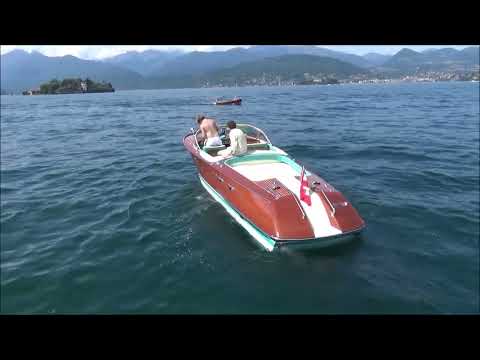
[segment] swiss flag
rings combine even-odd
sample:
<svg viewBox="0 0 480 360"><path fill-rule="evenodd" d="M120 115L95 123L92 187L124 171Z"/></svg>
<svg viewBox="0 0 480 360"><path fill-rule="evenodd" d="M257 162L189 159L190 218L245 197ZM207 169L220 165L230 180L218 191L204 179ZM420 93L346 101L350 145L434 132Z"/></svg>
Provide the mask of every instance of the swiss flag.
<svg viewBox="0 0 480 360"><path fill-rule="evenodd" d="M307 179L305 173L305 169L303 166L300 178L300 200L304 201L307 205L311 206L311 197L309 193L309 188Z"/></svg>

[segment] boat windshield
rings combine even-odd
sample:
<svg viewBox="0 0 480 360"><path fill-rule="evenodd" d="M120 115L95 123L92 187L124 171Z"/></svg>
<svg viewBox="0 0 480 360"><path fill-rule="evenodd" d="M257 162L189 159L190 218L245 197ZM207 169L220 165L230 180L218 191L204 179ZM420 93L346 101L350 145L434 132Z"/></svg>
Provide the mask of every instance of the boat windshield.
<svg viewBox="0 0 480 360"><path fill-rule="evenodd" d="M237 124L237 128L241 130L246 134L248 143L250 144L257 143L264 143L271 144L271 142L263 131L251 125L247 124Z"/></svg>
<svg viewBox="0 0 480 360"><path fill-rule="evenodd" d="M249 149L262 149L266 147L268 149L270 145L272 145L266 134L261 130L252 125L246 124L237 124L237 128L241 130L246 134L247 138L247 144ZM230 140L228 135L230 131L226 125L222 125L219 129L219 135L222 142L223 147L230 145ZM201 139L200 133L200 129L194 130L192 128L192 132L194 133L196 141L198 147L202 149L204 148L203 143ZM217 150L221 147L213 147Z"/></svg>

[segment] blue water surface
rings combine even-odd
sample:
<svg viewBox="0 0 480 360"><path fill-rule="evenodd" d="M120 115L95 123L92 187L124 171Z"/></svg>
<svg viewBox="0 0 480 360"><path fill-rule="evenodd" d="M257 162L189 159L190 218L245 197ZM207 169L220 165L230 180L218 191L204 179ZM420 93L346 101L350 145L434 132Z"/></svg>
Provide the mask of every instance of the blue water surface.
<svg viewBox="0 0 480 360"><path fill-rule="evenodd" d="M132 91L98 94L43 96L1 96L1 313L36 313L283 314L384 314L479 313L479 84L465 83L436 83L232 88ZM182 138L195 123L194 116L200 112L223 121L233 120L255 124L268 134L272 142L333 185L351 201L368 225L362 237L346 246L314 252L266 252L206 193L199 181L192 159L182 145ZM216 107L211 104L217 96L236 96L243 97L243 106Z"/></svg>

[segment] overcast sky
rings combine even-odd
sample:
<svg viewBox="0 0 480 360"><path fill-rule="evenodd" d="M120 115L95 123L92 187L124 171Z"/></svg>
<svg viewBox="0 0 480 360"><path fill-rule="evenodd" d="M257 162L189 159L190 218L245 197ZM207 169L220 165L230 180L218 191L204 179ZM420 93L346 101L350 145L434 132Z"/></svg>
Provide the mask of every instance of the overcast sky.
<svg viewBox="0 0 480 360"><path fill-rule="evenodd" d="M34 45L30 46L4 45L0 45L0 51L2 55L16 49L22 49L30 52L34 50L38 51L48 56L58 56L71 55L85 59L100 59L120 54L129 51L144 51L150 49L164 50L203 51L221 51L236 47L249 47L249 45L187 45L171 46L157 45L151 46L139 45L119 46L115 45L95 46L74 45L54 46L49 45L45 46ZM420 51L431 48L437 48L452 47L458 49L463 49L468 45L442 45L430 46L426 45L422 46L416 45L411 46L407 45L327 45L318 45L325 48L361 55L371 52L375 52L383 54L393 54L397 52L402 48L407 47L413 50Z"/></svg>

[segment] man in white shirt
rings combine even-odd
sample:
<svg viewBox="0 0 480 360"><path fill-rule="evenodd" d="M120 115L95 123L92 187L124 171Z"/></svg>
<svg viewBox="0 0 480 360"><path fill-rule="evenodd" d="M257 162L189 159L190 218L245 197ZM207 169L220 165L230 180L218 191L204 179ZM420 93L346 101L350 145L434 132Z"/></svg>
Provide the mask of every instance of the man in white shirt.
<svg viewBox="0 0 480 360"><path fill-rule="evenodd" d="M226 126L230 129L229 133L230 145L227 149L219 151L218 154L223 157L241 155L247 152L247 141L246 134L241 130L236 127L236 123L233 121L229 121Z"/></svg>

